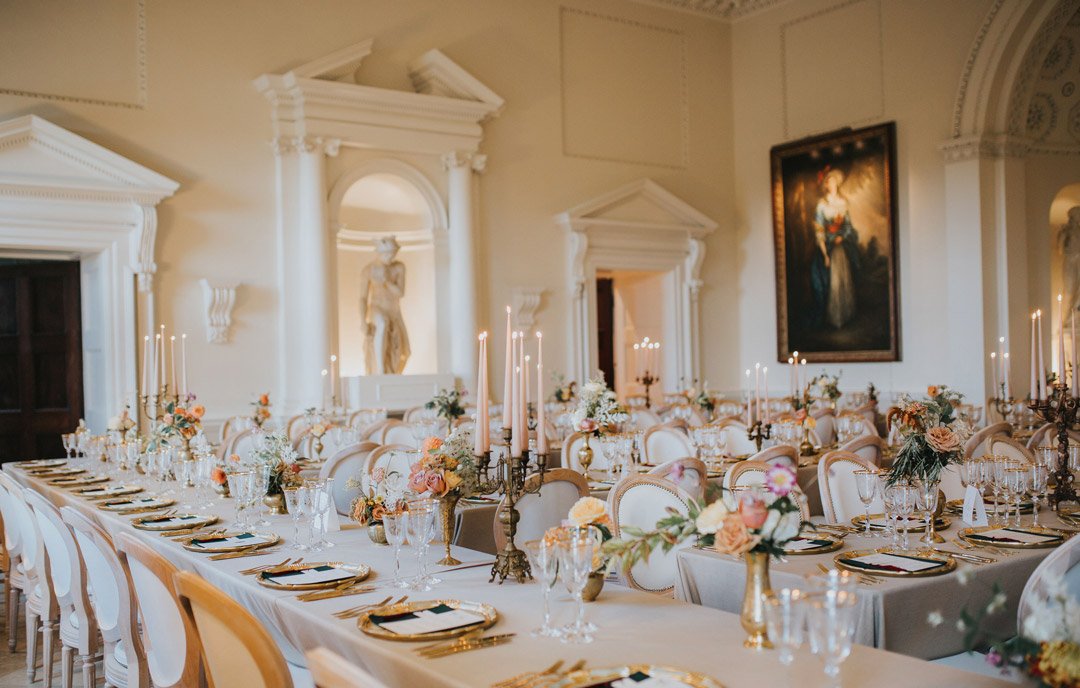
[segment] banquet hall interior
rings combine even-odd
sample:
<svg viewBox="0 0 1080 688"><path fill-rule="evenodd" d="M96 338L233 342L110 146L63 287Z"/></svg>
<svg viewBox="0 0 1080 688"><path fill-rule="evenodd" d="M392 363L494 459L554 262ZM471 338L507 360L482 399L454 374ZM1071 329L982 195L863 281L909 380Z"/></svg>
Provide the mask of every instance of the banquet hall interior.
<svg viewBox="0 0 1080 688"><path fill-rule="evenodd" d="M0 687L91 688L630 688L1080 686L1080 63L1079 0L0 0Z"/></svg>

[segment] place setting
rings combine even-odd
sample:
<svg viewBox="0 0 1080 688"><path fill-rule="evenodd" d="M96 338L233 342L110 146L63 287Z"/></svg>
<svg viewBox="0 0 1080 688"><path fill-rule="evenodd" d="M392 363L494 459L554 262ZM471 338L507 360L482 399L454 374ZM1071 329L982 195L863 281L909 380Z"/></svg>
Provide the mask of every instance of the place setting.
<svg viewBox="0 0 1080 688"><path fill-rule="evenodd" d="M132 526L136 529L170 535L177 535L181 532L199 529L217 523L219 519L217 515L182 513L169 513L158 515L140 517L132 520Z"/></svg>
<svg viewBox="0 0 1080 688"><path fill-rule="evenodd" d="M275 533L245 530L224 530L216 532L203 534L195 534L181 540L181 546L189 551L215 555L237 553L253 553L276 545L281 542L281 537Z"/></svg>
<svg viewBox="0 0 1080 688"><path fill-rule="evenodd" d="M843 547L845 541L839 536L820 532L816 534L805 536L799 536L786 542L783 547L784 555L813 555L833 552Z"/></svg>
<svg viewBox="0 0 1080 688"><path fill-rule="evenodd" d="M173 506L177 503L174 499L157 496L149 496L145 497L136 497L124 499L111 499L100 502L97 507L102 510L123 514L134 514L159 510Z"/></svg>
<svg viewBox="0 0 1080 688"><path fill-rule="evenodd" d="M86 473L87 469L78 467L63 466L59 467L49 467L27 470L26 473L34 477L43 479L77 475Z"/></svg>
<svg viewBox="0 0 1080 688"><path fill-rule="evenodd" d="M66 459L36 459L38 460L21 461L13 462L18 466L28 472L41 469L51 469L66 466L69 461Z"/></svg>
<svg viewBox="0 0 1080 688"><path fill-rule="evenodd" d="M93 474L89 475L79 475L55 478L48 479L46 482L51 485L67 488L82 487L110 482L111 478L106 475L100 475Z"/></svg>
<svg viewBox="0 0 1080 688"><path fill-rule="evenodd" d="M550 682L527 683L526 686L541 686L548 688L724 688L723 684L711 677L704 674L685 671L667 666L647 664L632 664L615 667L593 668L584 668L573 671Z"/></svg>
<svg viewBox="0 0 1080 688"><path fill-rule="evenodd" d="M447 599L421 601L407 601L392 605L378 607L365 612L357 620L358 628L367 635L387 640L402 641L429 641L450 639L473 631L487 629L496 623L499 613L489 604Z"/></svg>
<svg viewBox="0 0 1080 688"><path fill-rule="evenodd" d="M856 550L836 555L833 560L837 567L851 572L901 578L910 577L921 577L941 575L954 571L957 565L954 558L948 554L932 551L910 552L888 548Z"/></svg>
<svg viewBox="0 0 1080 688"><path fill-rule="evenodd" d="M310 562L306 563L280 565L258 571L255 575L256 582L266 588L284 591L300 591L317 590L337 587L347 582L354 583L365 580L370 576L371 570L367 565L338 562Z"/></svg>
<svg viewBox="0 0 1080 688"><path fill-rule="evenodd" d="M851 518L852 525L859 530L864 529L869 520L869 529L873 531L884 531L893 528L898 532L914 532L926 530L928 519L923 516L901 516L890 519L884 513L866 515L858 515ZM942 515L937 515L934 519L934 531L941 531L949 528L952 524L952 519Z"/></svg>
<svg viewBox="0 0 1080 688"><path fill-rule="evenodd" d="M112 498L126 496L143 492L145 488L141 486L129 484L116 484L108 486L103 486L99 485L95 486L80 487L76 489L72 489L72 493L80 497L93 500Z"/></svg>
<svg viewBox="0 0 1080 688"><path fill-rule="evenodd" d="M958 537L969 543L977 545L991 545L998 548L1019 549L1036 549L1057 547L1065 542L1072 534L1051 528L1031 525L1032 526L986 526L965 528L958 532Z"/></svg>

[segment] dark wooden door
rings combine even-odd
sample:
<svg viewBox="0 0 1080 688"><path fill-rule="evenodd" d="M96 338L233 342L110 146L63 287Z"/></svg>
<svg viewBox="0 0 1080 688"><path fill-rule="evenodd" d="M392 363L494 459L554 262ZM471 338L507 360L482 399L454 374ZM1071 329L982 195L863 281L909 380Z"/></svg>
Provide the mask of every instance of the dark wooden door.
<svg viewBox="0 0 1080 688"><path fill-rule="evenodd" d="M604 374L604 378L610 388L614 389L615 384L614 355L614 311L615 305L613 283L612 278L598 278L596 283L597 297L598 369Z"/></svg>
<svg viewBox="0 0 1080 688"><path fill-rule="evenodd" d="M9 261L0 261L0 461L56 457L64 455L60 434L73 430L82 416L83 408L79 263L75 261Z"/></svg>

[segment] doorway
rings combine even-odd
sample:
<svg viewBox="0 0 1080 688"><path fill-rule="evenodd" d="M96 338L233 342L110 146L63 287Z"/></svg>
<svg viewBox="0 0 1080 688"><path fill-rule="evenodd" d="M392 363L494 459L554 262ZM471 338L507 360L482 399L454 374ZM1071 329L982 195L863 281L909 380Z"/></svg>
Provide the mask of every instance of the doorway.
<svg viewBox="0 0 1080 688"><path fill-rule="evenodd" d="M651 376L660 380L648 390L654 402L662 401L666 352L661 343L674 328L674 312L678 309L670 272L642 270L598 270L596 280L596 296L598 367L605 375L605 379L622 402L629 396L643 395L645 391L638 379L647 369ZM651 343L656 348L645 354L640 348L643 342Z"/></svg>
<svg viewBox="0 0 1080 688"><path fill-rule="evenodd" d="M80 264L76 261L48 261L13 259L0 259L0 461L58 457L64 455L60 434L73 431L83 414L83 389L80 288Z"/></svg>

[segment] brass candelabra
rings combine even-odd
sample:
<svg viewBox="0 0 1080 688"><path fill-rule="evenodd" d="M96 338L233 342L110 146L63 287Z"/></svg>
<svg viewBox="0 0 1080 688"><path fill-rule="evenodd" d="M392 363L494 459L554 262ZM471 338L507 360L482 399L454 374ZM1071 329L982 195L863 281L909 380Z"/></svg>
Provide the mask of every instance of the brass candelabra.
<svg viewBox="0 0 1080 688"><path fill-rule="evenodd" d="M771 438L771 431L772 425L764 422L759 419L752 425L747 428L747 438L754 442L758 452L760 452L764 441Z"/></svg>
<svg viewBox="0 0 1080 688"><path fill-rule="evenodd" d="M645 408L651 408L650 388L661 380L659 377L654 375L647 370L643 374L635 379L640 384L644 386L645 392Z"/></svg>
<svg viewBox="0 0 1080 688"><path fill-rule="evenodd" d="M1011 424L1016 425L1017 418L1016 417L1016 406L1017 400L1010 395L1006 397L1005 384L1001 383L998 387L997 394L989 400L998 416Z"/></svg>
<svg viewBox="0 0 1080 688"><path fill-rule="evenodd" d="M1052 473L1056 483L1053 492L1049 495L1049 499L1056 511L1060 511L1060 505L1064 502L1078 502L1077 490L1073 487L1074 477L1069 468L1069 431L1076 428L1080 409L1080 399L1069 395L1069 389L1064 384L1054 383L1049 398L1034 400L1027 406L1037 417L1056 426L1058 442L1058 456L1056 469Z"/></svg>
<svg viewBox="0 0 1080 688"><path fill-rule="evenodd" d="M531 577L531 570L526 553L518 548L514 541L520 516L515 504L526 494L539 494L546 468L547 455L525 449L520 457L512 457L510 429L504 429L502 450L497 461L492 465L492 450L477 457L478 473L478 492L482 494L499 493L506 499L506 507L500 515L507 541L492 567L489 583L498 577L500 585L510 576L520 583ZM530 485L526 481L531 462L535 463L536 470L541 478Z"/></svg>

